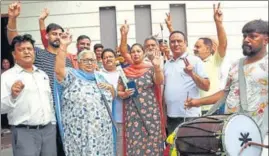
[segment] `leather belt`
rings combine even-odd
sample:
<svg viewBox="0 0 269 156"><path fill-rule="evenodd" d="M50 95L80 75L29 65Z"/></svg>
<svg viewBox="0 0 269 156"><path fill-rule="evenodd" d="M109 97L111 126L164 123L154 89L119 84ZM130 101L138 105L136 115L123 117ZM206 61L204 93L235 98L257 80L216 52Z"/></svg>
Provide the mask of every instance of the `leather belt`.
<svg viewBox="0 0 269 156"><path fill-rule="evenodd" d="M42 129L49 125L50 124L42 125L27 125L21 124L14 127L19 128L33 129Z"/></svg>

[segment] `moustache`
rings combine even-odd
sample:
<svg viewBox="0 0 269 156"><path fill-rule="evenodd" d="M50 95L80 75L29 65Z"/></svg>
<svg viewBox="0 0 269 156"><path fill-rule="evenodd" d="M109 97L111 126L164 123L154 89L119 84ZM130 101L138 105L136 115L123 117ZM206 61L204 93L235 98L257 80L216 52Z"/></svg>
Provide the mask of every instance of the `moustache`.
<svg viewBox="0 0 269 156"><path fill-rule="evenodd" d="M80 49L82 49L85 50L83 49L90 50L90 48L88 47L83 47Z"/></svg>
<svg viewBox="0 0 269 156"><path fill-rule="evenodd" d="M52 42L56 43L54 42L61 42L59 41L61 40L57 39Z"/></svg>
<svg viewBox="0 0 269 156"><path fill-rule="evenodd" d="M246 44L243 44L242 47L243 50L247 51L251 51L252 49L252 47Z"/></svg>
<svg viewBox="0 0 269 156"><path fill-rule="evenodd" d="M252 47L247 44L243 44L242 47L243 48L248 48L246 47L250 48Z"/></svg>

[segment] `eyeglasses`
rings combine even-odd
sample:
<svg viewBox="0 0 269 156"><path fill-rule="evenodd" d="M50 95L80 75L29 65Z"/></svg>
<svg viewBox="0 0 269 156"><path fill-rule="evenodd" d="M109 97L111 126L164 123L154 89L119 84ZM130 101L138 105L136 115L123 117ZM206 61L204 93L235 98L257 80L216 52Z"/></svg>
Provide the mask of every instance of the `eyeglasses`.
<svg viewBox="0 0 269 156"><path fill-rule="evenodd" d="M94 59L81 59L80 61L85 64L94 63L97 61Z"/></svg>

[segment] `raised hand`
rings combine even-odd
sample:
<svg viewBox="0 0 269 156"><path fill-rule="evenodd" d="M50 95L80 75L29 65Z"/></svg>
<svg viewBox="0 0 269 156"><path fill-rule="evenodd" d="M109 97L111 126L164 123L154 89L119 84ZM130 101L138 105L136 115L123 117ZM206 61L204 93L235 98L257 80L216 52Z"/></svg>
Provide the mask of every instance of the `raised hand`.
<svg viewBox="0 0 269 156"><path fill-rule="evenodd" d="M72 43L72 36L69 32L69 29L67 29L67 31L62 33L60 37L60 45L62 46L66 46L66 47Z"/></svg>
<svg viewBox="0 0 269 156"><path fill-rule="evenodd" d="M17 81L12 85L11 90L11 94L13 99L18 98L16 97L20 94L24 87L24 83L23 85L22 81L19 80Z"/></svg>
<svg viewBox="0 0 269 156"><path fill-rule="evenodd" d="M38 18L41 20L45 20L49 14L49 10L46 8L45 7L41 13L40 17Z"/></svg>
<svg viewBox="0 0 269 156"><path fill-rule="evenodd" d="M166 13L166 17L167 16L165 20L167 26L172 26L172 19L170 13Z"/></svg>
<svg viewBox="0 0 269 156"><path fill-rule="evenodd" d="M20 14L21 7L21 3L19 2L13 2L13 3L9 5L8 12L9 19L10 18L17 18Z"/></svg>
<svg viewBox="0 0 269 156"><path fill-rule="evenodd" d="M188 74L190 76L194 75L193 74L193 67L189 62L187 58L183 58L183 60L185 64L184 72Z"/></svg>
<svg viewBox="0 0 269 156"><path fill-rule="evenodd" d="M162 59L161 61L161 52L159 50L155 50L154 52L153 50L153 59L151 61L153 66L156 67L160 67Z"/></svg>
<svg viewBox="0 0 269 156"><path fill-rule="evenodd" d="M129 24L128 26L127 21L126 19L123 25L122 25L120 29L122 37L123 36L124 36L128 34L129 30Z"/></svg>
<svg viewBox="0 0 269 156"><path fill-rule="evenodd" d="M215 22L222 22L223 20L223 14L220 8L220 3L218 3L217 9L214 3L213 5L214 17Z"/></svg>

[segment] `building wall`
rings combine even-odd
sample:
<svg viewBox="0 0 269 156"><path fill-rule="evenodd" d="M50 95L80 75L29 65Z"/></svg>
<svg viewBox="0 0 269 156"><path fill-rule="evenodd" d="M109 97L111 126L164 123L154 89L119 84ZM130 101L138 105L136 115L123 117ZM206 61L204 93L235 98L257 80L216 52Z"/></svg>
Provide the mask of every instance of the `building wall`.
<svg viewBox="0 0 269 156"><path fill-rule="evenodd" d="M136 42L135 37L136 32L135 27L135 18L134 5L151 5L152 30L153 34L160 33L160 28L159 23L164 23L164 37L167 38L169 34L164 21L166 12L169 12L170 4L186 4L186 9L187 31L190 51L199 37L206 36L216 36L216 30L213 18L213 1L22 1L21 15L18 19L18 29L20 33L28 33L32 34L38 46L42 47L39 31L38 22L38 18L43 8L48 8L50 11L50 16L46 19L46 24L53 22L60 24L65 28L70 28L73 35L73 42L69 48L69 52L76 52L75 46L76 38L82 34L88 35L92 40L92 46L96 43L100 43L100 24L99 7L110 6L116 6L116 13L117 33L118 45L120 42L120 27L126 18L130 26L128 43L132 44ZM244 24L249 21L255 19L259 19L268 20L268 2L264 1L221 1L221 5L224 16L224 24L228 38L228 43L227 56L224 61L224 71L227 72L230 63L242 56L241 48L242 40L241 30ZM9 1L1 2L1 13L7 13L8 6L11 2ZM175 18L172 20L181 20Z"/></svg>

